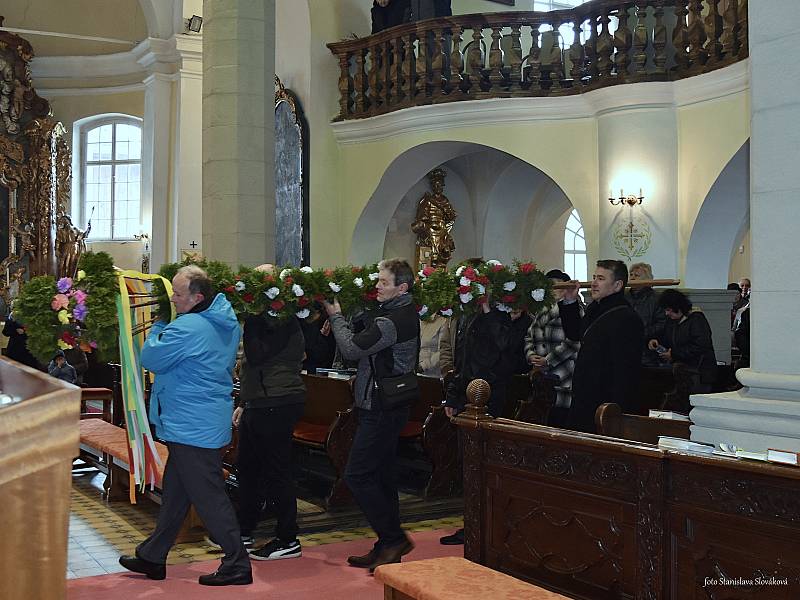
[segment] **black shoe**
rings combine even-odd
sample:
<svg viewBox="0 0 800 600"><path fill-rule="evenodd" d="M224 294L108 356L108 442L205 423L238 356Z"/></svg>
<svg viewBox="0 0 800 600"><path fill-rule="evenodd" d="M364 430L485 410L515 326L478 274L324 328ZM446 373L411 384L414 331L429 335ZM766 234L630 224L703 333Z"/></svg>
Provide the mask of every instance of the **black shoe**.
<svg viewBox="0 0 800 600"><path fill-rule="evenodd" d="M384 564L397 563L401 562L401 557L411 552L414 548L414 543L409 539L407 537L405 541L393 546L382 548L378 553L374 561L369 567L369 572L373 573L376 568Z"/></svg>
<svg viewBox="0 0 800 600"><path fill-rule="evenodd" d="M218 570L213 573L200 576L198 580L201 585L214 586L241 585L247 585L252 584L253 580L251 571L240 573L220 573Z"/></svg>
<svg viewBox="0 0 800 600"><path fill-rule="evenodd" d="M462 528L451 534L440 538L440 544L447 545L464 545L464 529Z"/></svg>
<svg viewBox="0 0 800 600"><path fill-rule="evenodd" d="M122 555L119 559L119 564L130 571L146 575L149 579L156 580L163 580L166 576L166 565L152 562L142 559L137 556Z"/></svg>
<svg viewBox="0 0 800 600"><path fill-rule="evenodd" d="M302 554L301 546L297 538L291 542L284 542L276 538L266 544L260 548L249 553L252 559L265 561L300 557Z"/></svg>
<svg viewBox="0 0 800 600"><path fill-rule="evenodd" d="M347 562L352 566L362 568L368 568L373 563L374 563L379 553L379 548L375 545L366 555L354 555L348 557Z"/></svg>

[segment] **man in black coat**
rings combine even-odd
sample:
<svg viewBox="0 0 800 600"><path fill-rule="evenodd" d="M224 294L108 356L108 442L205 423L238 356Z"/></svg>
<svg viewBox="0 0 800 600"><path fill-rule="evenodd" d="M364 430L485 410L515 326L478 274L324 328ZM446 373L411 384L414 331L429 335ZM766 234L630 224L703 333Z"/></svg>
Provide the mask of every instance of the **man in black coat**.
<svg viewBox="0 0 800 600"><path fill-rule="evenodd" d="M624 412L635 412L643 337L643 323L623 295L628 278L627 266L622 262L615 260L599 260L597 264L591 287L592 302L586 310L583 318L579 316L577 298L579 289L577 283L573 289L565 290L564 297L559 303L560 314L566 337L581 343L575 366L573 378L573 400L567 420L567 428L590 433L595 433L594 415L598 406L607 402L619 403Z"/></svg>

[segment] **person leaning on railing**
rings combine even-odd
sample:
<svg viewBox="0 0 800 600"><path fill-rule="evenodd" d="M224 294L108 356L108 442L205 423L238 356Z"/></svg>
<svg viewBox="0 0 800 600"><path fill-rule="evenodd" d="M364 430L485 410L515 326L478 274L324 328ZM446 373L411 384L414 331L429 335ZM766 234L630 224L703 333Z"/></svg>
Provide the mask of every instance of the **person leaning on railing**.
<svg viewBox="0 0 800 600"><path fill-rule="evenodd" d="M410 0L374 0L371 11L372 25L371 33L375 34L388 28L396 26L409 21L411 14L411 9Z"/></svg>

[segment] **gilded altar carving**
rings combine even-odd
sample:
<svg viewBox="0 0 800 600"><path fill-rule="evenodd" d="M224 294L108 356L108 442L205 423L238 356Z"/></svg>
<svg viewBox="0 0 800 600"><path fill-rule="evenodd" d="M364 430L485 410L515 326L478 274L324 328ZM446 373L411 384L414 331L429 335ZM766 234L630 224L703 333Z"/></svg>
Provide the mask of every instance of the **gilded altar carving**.
<svg viewBox="0 0 800 600"><path fill-rule="evenodd" d="M72 227L67 216L71 178L71 154L65 139L66 133L63 126L51 118L50 104L35 92L30 71L30 62L34 55L33 48L26 40L7 31L0 31L0 185L3 189L0 195L3 227L7 235L0 249L0 295L8 301L25 279L40 275L61 276L71 274L84 247L83 241L88 233ZM73 238L71 247L65 240Z"/></svg>
<svg viewBox="0 0 800 600"><path fill-rule="evenodd" d="M428 173L431 188L431 192L426 192L420 200L417 207L416 217L411 226L412 231L417 235L417 248L427 248L430 256L418 255L418 266L427 265L435 268L446 267L455 249L455 244L451 233L457 214L444 193L444 181L446 174L444 170L437 168Z"/></svg>

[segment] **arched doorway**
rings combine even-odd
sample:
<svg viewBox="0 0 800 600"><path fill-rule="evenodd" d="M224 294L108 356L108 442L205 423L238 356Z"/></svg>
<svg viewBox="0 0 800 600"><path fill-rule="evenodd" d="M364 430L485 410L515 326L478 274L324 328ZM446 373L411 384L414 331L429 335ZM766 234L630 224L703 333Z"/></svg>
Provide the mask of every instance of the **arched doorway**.
<svg viewBox="0 0 800 600"><path fill-rule="evenodd" d="M749 224L749 140L737 152L730 160L712 186L701 207L694 225L687 249L685 285L690 288L709 288L724 289L728 281L731 258Z"/></svg>

